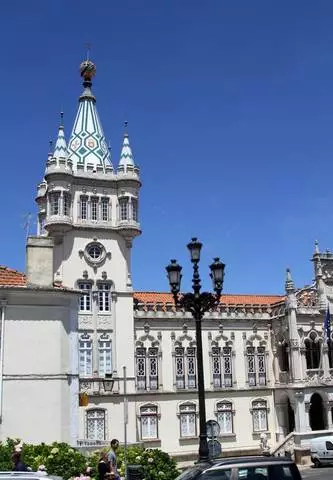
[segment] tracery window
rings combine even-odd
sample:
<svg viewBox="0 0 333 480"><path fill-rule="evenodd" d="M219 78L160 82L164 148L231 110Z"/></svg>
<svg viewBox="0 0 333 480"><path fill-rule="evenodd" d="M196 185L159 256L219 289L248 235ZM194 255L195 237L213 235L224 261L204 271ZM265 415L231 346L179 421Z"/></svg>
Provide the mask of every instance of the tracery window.
<svg viewBox="0 0 333 480"><path fill-rule="evenodd" d="M106 435L105 434L105 410L99 409L90 409L92 410L87 410L86 415L86 429L87 439L92 440L105 440Z"/></svg>
<svg viewBox="0 0 333 480"><path fill-rule="evenodd" d="M253 426L253 431L256 432L260 432L267 431L268 429L268 424L267 419L268 421L268 415L267 402L263 400L257 400L252 402L252 406Z"/></svg>
<svg viewBox="0 0 333 480"><path fill-rule="evenodd" d="M213 380L213 385L215 388L230 387L232 386L232 352L231 347L226 346L221 348L219 347L212 347L212 358Z"/></svg>
<svg viewBox="0 0 333 480"><path fill-rule="evenodd" d="M179 406L180 426L180 434L181 438L191 437L195 437L197 435L196 426L196 405L192 403L187 403L189 404L184 404Z"/></svg>
<svg viewBox="0 0 333 480"><path fill-rule="evenodd" d="M232 403L227 401L221 401L223 402L218 402L216 406L217 408L216 417L217 415L217 421L220 427L220 434L228 434L233 433L233 414Z"/></svg>
<svg viewBox="0 0 333 480"><path fill-rule="evenodd" d="M137 347L136 352L136 368L137 390L158 390L158 347L149 347L148 349L143 347Z"/></svg>
<svg viewBox="0 0 333 480"><path fill-rule="evenodd" d="M196 370L197 368L196 347L187 347L187 349L180 347L175 347L175 363L176 385L176 389L183 389L187 388L191 389L197 387L197 374Z"/></svg>
<svg viewBox="0 0 333 480"><path fill-rule="evenodd" d="M248 346L246 352L247 362L247 366L248 382L249 386L266 385L266 362L265 355L266 357L265 347L259 346L256 348L252 346Z"/></svg>
<svg viewBox="0 0 333 480"><path fill-rule="evenodd" d="M153 439L158 439L158 411L157 406L153 405L146 405L141 407L140 408L140 415L141 437L142 440Z"/></svg>
<svg viewBox="0 0 333 480"><path fill-rule="evenodd" d="M321 350L321 342L316 332L311 332L308 338L304 341L305 347L305 352L307 369L315 369L319 368L320 364Z"/></svg>

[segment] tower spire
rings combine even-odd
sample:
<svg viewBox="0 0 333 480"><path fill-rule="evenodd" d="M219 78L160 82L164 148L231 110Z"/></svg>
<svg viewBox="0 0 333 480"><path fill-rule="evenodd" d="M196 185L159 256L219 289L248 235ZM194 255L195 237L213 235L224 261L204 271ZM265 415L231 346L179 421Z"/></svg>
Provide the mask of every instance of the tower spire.
<svg viewBox="0 0 333 480"><path fill-rule="evenodd" d="M92 79L96 73L96 66L89 58L81 63L80 68L80 74L83 79L83 85L84 89L79 99L79 105L73 128L68 145L68 158L72 160L74 170L95 170L104 172L107 170L112 170L111 158L109 152L100 120L96 108L96 100L91 90L92 84Z"/></svg>
<svg viewBox="0 0 333 480"><path fill-rule="evenodd" d="M54 153L54 158L65 158L67 155L67 148L64 131L63 117L64 115L62 111L60 114L60 123L58 131L58 134L55 146Z"/></svg>
<svg viewBox="0 0 333 480"><path fill-rule="evenodd" d="M286 270L286 274L285 289L287 294L293 293L295 290L295 288L293 280L291 275L291 271L288 267Z"/></svg>
<svg viewBox="0 0 333 480"><path fill-rule="evenodd" d="M124 123L124 135L119 164L118 170L126 173L128 168L129 167L133 169L134 165L134 161L132 152L129 141L128 128L127 130L128 124L127 120Z"/></svg>

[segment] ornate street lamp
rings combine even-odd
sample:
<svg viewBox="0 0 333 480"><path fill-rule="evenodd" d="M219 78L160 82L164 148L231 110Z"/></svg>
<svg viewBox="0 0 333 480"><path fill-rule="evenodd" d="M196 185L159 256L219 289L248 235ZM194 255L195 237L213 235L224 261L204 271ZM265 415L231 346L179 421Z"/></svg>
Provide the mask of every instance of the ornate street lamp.
<svg viewBox="0 0 333 480"><path fill-rule="evenodd" d="M201 281L199 273L199 264L202 245L195 237L191 241L187 246L190 252L191 260L193 267L192 288L194 293L179 294L182 275L181 276L182 267L178 265L176 260L171 260L171 262L166 268L171 291L176 307L179 307L191 313L195 321L196 329L197 362L198 382L199 418L200 423L199 444L199 462L205 462L209 460L209 453L207 439L206 423L205 394L202 344L202 321L204 314L210 310L215 309L219 303L223 285L225 265L216 257L210 267L213 286L215 294L207 292L201 292Z"/></svg>
<svg viewBox="0 0 333 480"><path fill-rule="evenodd" d="M113 389L115 380L113 379L112 374L105 373L105 377L103 380L103 384L105 392L111 393Z"/></svg>

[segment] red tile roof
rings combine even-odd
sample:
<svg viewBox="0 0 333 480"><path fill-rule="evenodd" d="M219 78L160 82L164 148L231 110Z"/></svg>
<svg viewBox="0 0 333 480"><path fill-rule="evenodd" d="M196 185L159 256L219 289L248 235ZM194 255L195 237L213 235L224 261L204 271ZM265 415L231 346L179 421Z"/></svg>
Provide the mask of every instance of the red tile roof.
<svg viewBox="0 0 333 480"><path fill-rule="evenodd" d="M286 298L282 295L251 295L247 294L243 295L222 294L220 303L224 305L271 305L282 301ZM169 304L173 304L173 297L170 293L160 292L134 292L134 299L140 303L147 304ZM26 278L24 274L13 269L11 269L5 266L0 266L0 286L26 286Z"/></svg>
<svg viewBox="0 0 333 480"><path fill-rule="evenodd" d="M284 300L286 296L280 295L253 295L247 294L243 295L223 294L220 301L221 304L230 305L245 305L243 304L252 305L270 305ZM170 293L154 292L134 292L134 298L140 303L149 303L153 304L158 303L173 303L173 297Z"/></svg>
<svg viewBox="0 0 333 480"><path fill-rule="evenodd" d="M16 271L18 270L11 269L5 266L0 266L0 286L24 286L26 283L25 275L23 273Z"/></svg>

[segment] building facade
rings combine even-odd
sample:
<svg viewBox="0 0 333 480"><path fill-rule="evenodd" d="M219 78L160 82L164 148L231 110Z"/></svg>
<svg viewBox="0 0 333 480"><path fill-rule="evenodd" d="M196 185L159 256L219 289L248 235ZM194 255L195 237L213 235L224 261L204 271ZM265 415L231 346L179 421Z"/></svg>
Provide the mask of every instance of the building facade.
<svg viewBox="0 0 333 480"><path fill-rule="evenodd" d="M56 295L71 295L71 310L75 299L75 314L66 312L76 333L65 327L60 343L53 344L64 371L72 371L75 387L68 385L68 395L50 404L59 411L70 403L69 417L64 416L58 426L60 431L36 432L37 441L65 440L82 447L102 445L114 437L124 440L124 423L126 419L128 441L161 448L184 460L196 454L198 443L198 415L195 325L189 313L175 308L170 294L157 292L137 292L133 290L131 275L131 251L134 238L140 234L139 211L140 172L135 164L126 129L117 168L113 167L91 88L96 65L86 60L80 69L84 87L73 128L67 145L62 118L54 150L48 155L44 178L37 188L38 222L37 238L28 240L42 246L44 241L52 244L52 280L47 287ZM333 343L324 339L323 322L327 308L333 298L333 253L321 252L316 244L313 260L315 281L311 286L296 290L289 270L285 282L285 295L222 295L218 308L205 316L203 323L203 341L207 420L215 419L220 425L220 440L226 452L257 452L264 433L270 446L278 452L302 444L302 438L323 430L332 430L333 384ZM3 426L6 421L6 407L18 387L13 384L12 390L3 389ZM62 341L71 346L69 358L63 355ZM2 283L0 299L7 301L6 282ZM29 437L28 424L15 435ZM49 331L38 335L47 344ZM36 365L25 364L24 368L36 372ZM27 264L40 264L37 256ZM112 391L105 385L111 378L113 385ZM10 422L5 434L12 436ZM48 357L49 353L43 350L39 357ZM72 425L70 435L66 429L67 422ZM27 292L21 301L29 303ZM45 386L52 381L44 377ZM23 324L27 321L22 313Z"/></svg>

